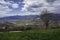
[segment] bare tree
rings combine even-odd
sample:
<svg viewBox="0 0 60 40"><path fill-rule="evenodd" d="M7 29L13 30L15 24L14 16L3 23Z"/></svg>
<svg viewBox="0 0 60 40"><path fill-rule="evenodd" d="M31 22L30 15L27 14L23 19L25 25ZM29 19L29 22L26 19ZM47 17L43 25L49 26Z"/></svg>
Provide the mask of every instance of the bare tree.
<svg viewBox="0 0 60 40"><path fill-rule="evenodd" d="M40 19L45 23L43 24L47 27L45 28L48 29L49 23L53 16L53 13L49 13L46 9L46 11L40 15Z"/></svg>

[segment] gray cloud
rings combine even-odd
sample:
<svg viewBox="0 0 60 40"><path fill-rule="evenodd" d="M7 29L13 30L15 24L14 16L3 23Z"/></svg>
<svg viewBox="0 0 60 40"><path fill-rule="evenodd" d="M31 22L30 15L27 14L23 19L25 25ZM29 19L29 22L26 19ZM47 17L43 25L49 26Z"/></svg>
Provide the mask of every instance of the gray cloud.
<svg viewBox="0 0 60 40"><path fill-rule="evenodd" d="M49 12L58 13L60 13L59 9L60 11L60 0L27 0L29 1L25 0L25 5L23 9L21 10L32 14L34 13L38 14L42 12L42 11L47 9Z"/></svg>
<svg viewBox="0 0 60 40"><path fill-rule="evenodd" d="M19 14L6 14L6 12L8 12L11 11L11 9L9 9L7 5L12 5L11 2L6 2L3 0L0 1L0 3L2 3L3 4L3 6L2 5L0 5L2 7L0 8L0 13L2 13L2 14L0 14L0 15L2 15L2 16L7 16L8 15L8 16L11 16L12 15L13 16L13 15L38 15L41 14L41 12L47 9L49 12L53 12L53 13L60 13L60 0L48 0L48 1L47 0L24 0L24 2L23 2L25 4L24 7L22 9ZM3 15L5 13L5 15ZM3 10L4 10L4 11ZM3 11L3 12L2 11Z"/></svg>

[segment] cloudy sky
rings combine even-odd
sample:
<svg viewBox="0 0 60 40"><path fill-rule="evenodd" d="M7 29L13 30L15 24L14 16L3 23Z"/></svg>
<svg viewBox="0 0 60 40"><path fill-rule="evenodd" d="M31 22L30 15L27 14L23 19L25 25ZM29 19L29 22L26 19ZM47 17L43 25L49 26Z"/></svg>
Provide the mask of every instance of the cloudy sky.
<svg viewBox="0 0 60 40"><path fill-rule="evenodd" d="M60 13L60 0L0 0L0 17L12 16L17 15L23 16L26 15L38 15L43 11L47 9L49 12L58 13Z"/></svg>

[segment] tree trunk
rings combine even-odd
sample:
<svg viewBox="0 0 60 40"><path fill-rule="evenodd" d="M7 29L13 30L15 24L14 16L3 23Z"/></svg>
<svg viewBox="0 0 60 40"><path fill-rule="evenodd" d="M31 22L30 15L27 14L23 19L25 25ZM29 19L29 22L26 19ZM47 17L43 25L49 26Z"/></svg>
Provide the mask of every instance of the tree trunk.
<svg viewBox="0 0 60 40"><path fill-rule="evenodd" d="M49 21L46 21L45 24L47 30L49 26Z"/></svg>

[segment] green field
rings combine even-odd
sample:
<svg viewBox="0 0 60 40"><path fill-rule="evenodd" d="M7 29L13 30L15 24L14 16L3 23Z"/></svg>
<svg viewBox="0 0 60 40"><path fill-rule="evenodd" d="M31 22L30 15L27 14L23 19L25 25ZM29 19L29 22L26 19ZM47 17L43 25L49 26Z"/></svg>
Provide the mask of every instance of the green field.
<svg viewBox="0 0 60 40"><path fill-rule="evenodd" d="M28 24L29 25L33 25L33 22L29 21L20 21L16 22L17 27L18 26L22 26L23 25L24 26Z"/></svg>
<svg viewBox="0 0 60 40"><path fill-rule="evenodd" d="M50 30L27 30L20 32L0 32L0 40L60 40L60 29L52 29Z"/></svg>

